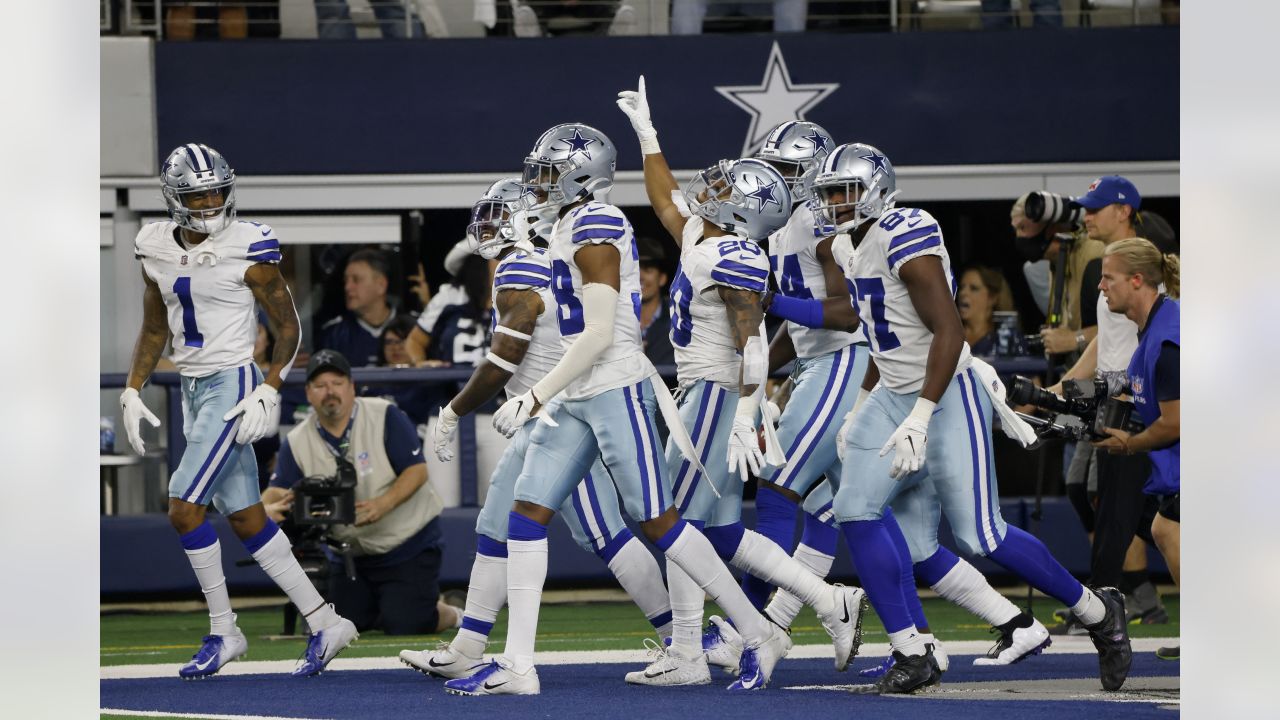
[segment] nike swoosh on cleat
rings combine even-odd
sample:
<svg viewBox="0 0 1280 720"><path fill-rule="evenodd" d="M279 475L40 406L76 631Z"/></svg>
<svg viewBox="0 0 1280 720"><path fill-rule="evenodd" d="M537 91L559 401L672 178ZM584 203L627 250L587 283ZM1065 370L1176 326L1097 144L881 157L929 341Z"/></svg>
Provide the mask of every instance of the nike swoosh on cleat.
<svg viewBox="0 0 1280 720"><path fill-rule="evenodd" d="M653 678L673 672L674 668L666 670L651 674L647 671L643 674L647 678Z"/></svg>
<svg viewBox="0 0 1280 720"><path fill-rule="evenodd" d="M850 619L850 615L846 599L843 604L844 614L841 623L848 623Z"/></svg>
<svg viewBox="0 0 1280 720"><path fill-rule="evenodd" d="M454 663L451 662L443 663L436 663L434 657L429 658L428 664L432 667L445 667Z"/></svg>
<svg viewBox="0 0 1280 720"><path fill-rule="evenodd" d="M483 684L484 689L489 690L495 689L504 685L508 684L509 681L505 681L500 683L494 684L490 684L487 682Z"/></svg>

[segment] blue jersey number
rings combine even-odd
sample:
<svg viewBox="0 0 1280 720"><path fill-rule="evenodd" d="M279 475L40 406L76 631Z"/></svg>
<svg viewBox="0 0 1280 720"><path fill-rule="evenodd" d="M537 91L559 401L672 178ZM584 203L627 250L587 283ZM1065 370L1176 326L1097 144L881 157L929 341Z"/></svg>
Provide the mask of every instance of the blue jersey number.
<svg viewBox="0 0 1280 720"><path fill-rule="evenodd" d="M173 291L178 298L183 312L183 324L184 346L203 348L203 337L197 327L195 311L191 290L191 277L178 277L174 284Z"/></svg>
<svg viewBox="0 0 1280 720"><path fill-rule="evenodd" d="M780 290L785 296L805 299L813 299L812 293L805 285L798 257L794 254L785 256L783 260L783 271L779 283Z"/></svg>
<svg viewBox="0 0 1280 720"><path fill-rule="evenodd" d="M682 267L678 267L670 292L670 297L672 302L671 339L674 345L680 347L687 347L691 340L693 322L690 309L690 305L693 294L691 283L683 272Z"/></svg>
<svg viewBox="0 0 1280 720"><path fill-rule="evenodd" d="M869 302L874 331L870 338L876 350L881 352L891 350L901 345L899 338L889 329L884 302L885 290L882 278L857 278L855 282L857 291L856 295L859 300L859 309L861 314L861 301L866 298ZM863 317L863 323L867 320Z"/></svg>
<svg viewBox="0 0 1280 720"><path fill-rule="evenodd" d="M578 334L584 330L583 310L581 301L574 295L571 272L566 262L559 260L553 260L552 265L553 276L552 283L553 294L558 304L558 311L557 315L560 332L565 336Z"/></svg>
<svg viewBox="0 0 1280 720"><path fill-rule="evenodd" d="M732 253L736 252L748 257L753 258L759 256L762 252L761 248L754 242L743 240L728 240L719 242L717 246L719 254L722 258Z"/></svg>

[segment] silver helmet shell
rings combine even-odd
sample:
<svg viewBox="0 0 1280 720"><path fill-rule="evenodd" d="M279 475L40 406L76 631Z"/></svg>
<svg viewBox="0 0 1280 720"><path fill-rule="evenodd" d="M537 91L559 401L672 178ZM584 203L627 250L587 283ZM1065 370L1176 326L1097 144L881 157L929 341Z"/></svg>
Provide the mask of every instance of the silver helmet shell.
<svg viewBox="0 0 1280 720"><path fill-rule="evenodd" d="M160 175L161 187L170 218L179 226L203 234L212 234L228 227L235 221L235 172L220 153L204 144L188 143L173 150L163 163Z"/></svg>
<svg viewBox="0 0 1280 720"><path fill-rule="evenodd" d="M834 226L835 232L846 232L858 227L868 220L876 219L893 207L897 193L895 172L888 158L875 147L860 143L849 143L834 148L824 161L812 181L810 201L815 211L815 224L819 226Z"/></svg>
<svg viewBox="0 0 1280 720"><path fill-rule="evenodd" d="M616 147L605 134L587 125L579 123L568 123L555 126L543 133L524 161L523 185L525 189L524 206L531 214L531 223L541 234L549 227L563 207L612 188L616 164Z"/></svg>
<svg viewBox="0 0 1280 720"><path fill-rule="evenodd" d="M693 213L728 233L756 241L762 241L785 224L790 217L792 206L792 197L787 182L773 166L766 162L752 158L736 160L723 160L699 173L687 185L683 192L685 200Z"/></svg>
<svg viewBox="0 0 1280 720"><path fill-rule="evenodd" d="M511 177L495 181L473 206L471 218L467 228L467 237L472 251L486 259L496 259L506 247L514 245L517 239L512 222L517 213L521 212L521 200L524 190L519 178Z"/></svg>
<svg viewBox="0 0 1280 720"><path fill-rule="evenodd" d="M767 136L762 146L753 157L764 160L774 166L787 181L795 202L806 201L807 186L830 151L836 144L828 132L816 123L805 121L789 121L776 126Z"/></svg>

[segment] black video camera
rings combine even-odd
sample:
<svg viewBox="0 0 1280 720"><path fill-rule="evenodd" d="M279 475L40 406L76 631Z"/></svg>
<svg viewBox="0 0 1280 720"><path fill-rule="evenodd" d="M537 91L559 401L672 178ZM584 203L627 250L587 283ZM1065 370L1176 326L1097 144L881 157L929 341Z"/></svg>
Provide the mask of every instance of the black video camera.
<svg viewBox="0 0 1280 720"><path fill-rule="evenodd" d="M1106 439L1106 428L1119 429L1132 434L1142 431L1144 427L1134 412L1134 403L1114 397L1128 390L1122 386L1115 386L1104 379L1064 381L1062 396L1038 387L1025 377L1016 375L1007 400L1014 405L1031 405L1054 414L1048 419L1018 413L1021 417L1034 427L1039 438L1060 437L1076 441L1090 441Z"/></svg>
<svg viewBox="0 0 1280 720"><path fill-rule="evenodd" d="M313 476L305 478L295 486L292 519L297 526L309 526L350 525L355 523L355 489L357 485L357 476L354 466L346 458L338 457L337 462L337 471L334 477Z"/></svg>

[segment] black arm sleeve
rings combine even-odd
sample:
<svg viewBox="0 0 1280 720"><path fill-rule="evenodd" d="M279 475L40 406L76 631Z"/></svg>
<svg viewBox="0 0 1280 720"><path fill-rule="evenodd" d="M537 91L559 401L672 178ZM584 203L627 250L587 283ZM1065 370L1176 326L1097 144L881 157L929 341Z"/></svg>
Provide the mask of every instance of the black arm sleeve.
<svg viewBox="0 0 1280 720"><path fill-rule="evenodd" d="M1097 299L1100 291L1098 287L1101 279L1101 257L1087 263L1082 273L1080 299L1081 328L1098 325L1097 314Z"/></svg>
<svg viewBox="0 0 1280 720"><path fill-rule="evenodd" d="M1157 402L1166 402L1180 399L1180 351L1179 346L1171 342L1166 342L1162 345L1155 369L1156 396Z"/></svg>

